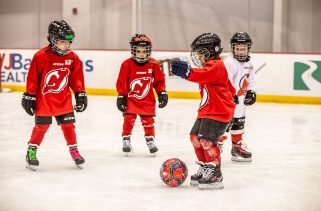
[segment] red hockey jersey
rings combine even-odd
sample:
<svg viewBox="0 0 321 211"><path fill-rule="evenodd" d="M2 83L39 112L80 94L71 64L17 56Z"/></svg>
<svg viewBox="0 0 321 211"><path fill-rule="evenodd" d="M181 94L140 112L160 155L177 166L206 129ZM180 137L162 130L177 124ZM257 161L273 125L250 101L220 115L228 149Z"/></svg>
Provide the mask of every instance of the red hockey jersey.
<svg viewBox="0 0 321 211"><path fill-rule="evenodd" d="M153 91L153 87L157 93L166 90L165 83L165 78L163 72L161 71L159 63L155 59L151 58L144 64L140 65L135 62L133 58L129 58L122 63L116 85L117 90L118 94L126 96L127 100L127 108L126 113L131 113L143 115L155 115L155 104L156 100Z"/></svg>
<svg viewBox="0 0 321 211"><path fill-rule="evenodd" d="M72 51L64 56L59 56L54 53L49 46L41 49L35 54L31 63L27 78L27 83L26 90L28 93L36 95L36 110L35 115L40 116L56 116L68 113L73 112L71 93L70 88L72 89L74 93L85 90L84 79L82 64L78 56Z"/></svg>
<svg viewBox="0 0 321 211"><path fill-rule="evenodd" d="M219 59L217 60L211 60L206 63L203 68L192 68L191 73L187 80L198 83L200 88L201 98L202 98L198 112L198 118L207 118L212 119L223 122L229 122L233 116L235 107L235 103L233 101L233 97L235 94L235 90L228 78L228 74L223 62Z"/></svg>

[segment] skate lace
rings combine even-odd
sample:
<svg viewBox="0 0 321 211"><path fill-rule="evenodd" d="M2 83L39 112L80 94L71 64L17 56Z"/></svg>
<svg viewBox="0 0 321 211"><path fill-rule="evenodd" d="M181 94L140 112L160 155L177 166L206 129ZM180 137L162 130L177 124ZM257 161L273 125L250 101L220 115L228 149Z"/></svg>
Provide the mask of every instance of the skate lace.
<svg viewBox="0 0 321 211"><path fill-rule="evenodd" d="M154 140L148 140L146 143L150 150L151 149L156 148L156 146L154 142Z"/></svg>
<svg viewBox="0 0 321 211"><path fill-rule="evenodd" d="M196 175L200 176L203 175L203 174L205 170L205 168L204 167L200 165L196 174Z"/></svg>
<svg viewBox="0 0 321 211"><path fill-rule="evenodd" d="M203 178L208 179L212 177L214 173L214 169L210 168L206 168L205 170L204 168L203 177Z"/></svg>
<svg viewBox="0 0 321 211"><path fill-rule="evenodd" d="M77 159L81 158L81 154L80 156L79 152L77 148L72 148L71 150L70 148L70 153L73 158L73 159Z"/></svg>
<svg viewBox="0 0 321 211"><path fill-rule="evenodd" d="M131 144L129 139L123 139L123 147L126 148L128 147L131 148Z"/></svg>
<svg viewBox="0 0 321 211"><path fill-rule="evenodd" d="M235 144L234 147L235 147L242 151L242 152L249 151L248 147L247 149L247 144L246 144L242 142L241 143Z"/></svg>
<svg viewBox="0 0 321 211"><path fill-rule="evenodd" d="M36 150L31 148L29 148L28 151L28 156L30 160L37 160L36 154Z"/></svg>

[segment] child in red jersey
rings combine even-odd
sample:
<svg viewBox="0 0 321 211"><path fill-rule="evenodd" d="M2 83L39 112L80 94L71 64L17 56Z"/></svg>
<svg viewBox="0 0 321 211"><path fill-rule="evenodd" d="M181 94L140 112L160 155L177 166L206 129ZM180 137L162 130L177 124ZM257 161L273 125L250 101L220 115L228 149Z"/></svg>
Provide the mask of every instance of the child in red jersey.
<svg viewBox="0 0 321 211"><path fill-rule="evenodd" d="M132 57L124 61L121 66L116 86L118 94L117 101L117 106L120 111L123 112L124 119L122 135L123 139L123 152L128 153L132 151L131 142L130 138L135 121L139 114L145 134L146 143L151 153L156 153L158 149L154 142L155 134L154 127L155 105L155 99L153 91L154 88L158 96L159 106L157 107L162 108L166 106L168 101L168 96L166 91L164 74L161 70L159 63L154 59L150 57L152 45L151 41L145 34L137 34L130 40L131 51Z"/></svg>
<svg viewBox="0 0 321 211"><path fill-rule="evenodd" d="M232 98L235 94L235 90L229 80L227 71L224 64L219 56L222 50L220 37L213 33L204 33L196 38L191 45L192 50L191 55L193 63L200 68L191 68L187 62L179 61L172 62L171 67L172 73L185 79L199 84L201 97L202 98L198 112L198 116L190 133L190 139L194 147L195 152L198 159L196 163L200 165L198 172L191 176L191 185L196 186L200 189L220 189L224 188L222 181L220 150L217 143L219 139L224 133L228 126L233 116L235 105Z"/></svg>
<svg viewBox="0 0 321 211"><path fill-rule="evenodd" d="M87 97L85 90L83 70L81 62L77 54L70 50L70 46L75 36L73 30L64 20L61 21L53 21L48 28L48 40L51 44L41 49L35 54L31 63L27 78L27 82L26 91L23 95L22 100L22 106L29 115L35 115L35 123L29 143L26 158L28 168L34 171L39 164L39 162L36 156L37 150L43 139L46 132L52 123L52 116L54 116L59 126L60 125L67 143L72 159L79 168L85 161L78 151L74 124L75 120L74 109L78 112L84 111L87 106ZM70 88L75 92L76 105L73 109Z"/></svg>

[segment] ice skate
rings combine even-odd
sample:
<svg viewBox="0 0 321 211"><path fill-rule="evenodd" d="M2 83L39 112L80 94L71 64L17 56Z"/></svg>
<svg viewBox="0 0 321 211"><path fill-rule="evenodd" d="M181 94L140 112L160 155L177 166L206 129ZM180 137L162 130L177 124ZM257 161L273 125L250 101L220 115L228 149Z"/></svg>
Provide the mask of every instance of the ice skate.
<svg viewBox="0 0 321 211"><path fill-rule="evenodd" d="M75 163L76 167L82 169L83 167L83 165L81 164L85 163L85 162L84 158L80 155L78 150L77 145L73 145L69 146L69 151L73 160Z"/></svg>
<svg viewBox="0 0 321 211"><path fill-rule="evenodd" d="M122 150L125 154L126 156L130 155L128 154L133 151L132 149L130 137L128 136L124 136L123 139L123 146Z"/></svg>
<svg viewBox="0 0 321 211"><path fill-rule="evenodd" d="M32 171L36 171L38 166L39 166L39 162L36 156L38 145L29 144L26 156L26 168L32 170Z"/></svg>
<svg viewBox="0 0 321 211"><path fill-rule="evenodd" d="M248 150L246 145L241 141L236 144L233 143L231 152L232 156L231 160L237 162L251 162L252 160L252 153Z"/></svg>
<svg viewBox="0 0 321 211"><path fill-rule="evenodd" d="M204 171L203 176L204 177L197 182L199 183L198 187L200 190L215 189L223 189L224 187L223 183L222 182L223 179L220 167L215 167L215 165L209 164L207 164Z"/></svg>
<svg viewBox="0 0 321 211"><path fill-rule="evenodd" d="M197 182L201 179L202 179L205 168L205 166L204 162L200 161L196 161L196 164L200 165L199 166L197 173L196 173L192 175L191 174L191 178L190 185L194 187L198 186L199 182Z"/></svg>
<svg viewBox="0 0 321 211"><path fill-rule="evenodd" d="M150 136L151 137L145 137L146 139L146 143L148 147L151 154L155 154L158 150L158 149L154 142L154 137Z"/></svg>

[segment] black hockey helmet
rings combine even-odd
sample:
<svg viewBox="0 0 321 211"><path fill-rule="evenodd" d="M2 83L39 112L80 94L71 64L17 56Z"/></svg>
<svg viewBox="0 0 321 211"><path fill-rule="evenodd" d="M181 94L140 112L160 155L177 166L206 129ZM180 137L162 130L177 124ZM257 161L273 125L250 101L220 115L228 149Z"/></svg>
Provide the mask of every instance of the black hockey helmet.
<svg viewBox="0 0 321 211"><path fill-rule="evenodd" d="M232 37L230 41L232 53L233 53L234 58L241 62L245 62L249 60L250 56L249 55L251 49L252 43L253 45L252 40L248 33L244 32L236 32ZM237 45L242 45L242 44L246 46L247 50L246 52L241 54L241 53L236 52L236 49L235 49Z"/></svg>
<svg viewBox="0 0 321 211"><path fill-rule="evenodd" d="M139 63L145 63L149 59L151 55L152 43L149 37L148 37L144 34L136 34L136 35L132 37L130 42L131 52L132 55L134 60ZM136 50L137 52L137 47L141 47L145 48L144 53L146 53L146 56L142 58L141 57L137 57Z"/></svg>
<svg viewBox="0 0 321 211"><path fill-rule="evenodd" d="M218 35L217 35L213 33L204 33L200 35L192 42L191 47L191 57L193 62L196 66L200 67L203 65L199 58L198 54L202 54L204 57L206 62L207 61L211 59L217 59L222 51L224 49L222 48L221 47L221 40Z"/></svg>
<svg viewBox="0 0 321 211"><path fill-rule="evenodd" d="M60 21L55 21L51 22L48 28L48 41L50 42L52 50L58 55L61 56L68 54L70 50L70 45L73 41L75 36L75 34L71 27L70 27L66 21L62 20ZM69 46L66 50L62 50L58 48L57 49L56 42L59 40L67 41L69 42Z"/></svg>

